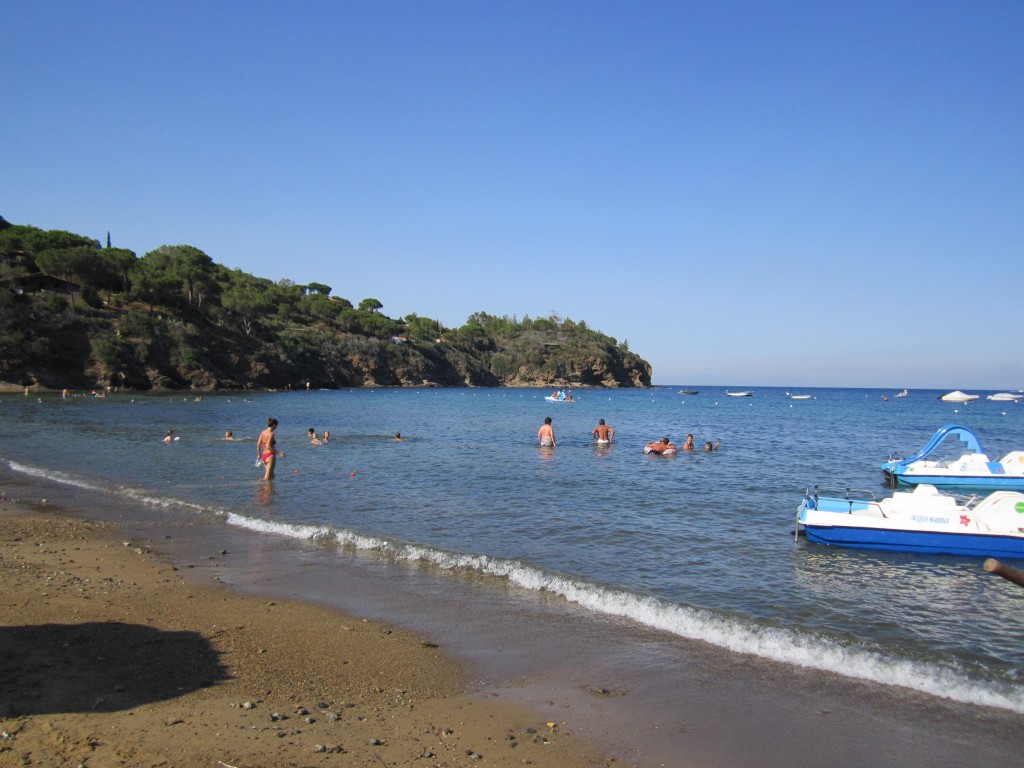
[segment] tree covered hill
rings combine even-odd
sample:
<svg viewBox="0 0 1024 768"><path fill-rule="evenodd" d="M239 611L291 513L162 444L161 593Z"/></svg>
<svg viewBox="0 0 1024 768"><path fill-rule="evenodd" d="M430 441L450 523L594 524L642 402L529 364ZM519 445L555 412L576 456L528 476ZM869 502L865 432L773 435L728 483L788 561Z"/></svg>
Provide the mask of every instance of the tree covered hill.
<svg viewBox="0 0 1024 768"><path fill-rule="evenodd" d="M557 317L515 319L476 312L460 328L448 328L434 320L412 314L396 320L382 313L382 302L369 297L355 304L333 294L330 285L265 279L220 265L191 245L162 246L138 258L134 252L65 231L10 224L0 216L0 383L53 388L208 389L380 386L650 386L651 366L622 343L579 322Z"/></svg>

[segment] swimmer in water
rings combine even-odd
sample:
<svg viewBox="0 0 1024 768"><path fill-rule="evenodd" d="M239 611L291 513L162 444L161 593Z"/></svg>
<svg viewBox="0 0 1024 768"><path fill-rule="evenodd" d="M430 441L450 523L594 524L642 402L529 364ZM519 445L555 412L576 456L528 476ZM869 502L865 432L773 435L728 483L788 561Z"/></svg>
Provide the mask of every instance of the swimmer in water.
<svg viewBox="0 0 1024 768"><path fill-rule="evenodd" d="M591 432L598 444L609 444L613 438L615 433L614 429L606 425L605 421L603 418L599 420L598 426Z"/></svg>
<svg viewBox="0 0 1024 768"><path fill-rule="evenodd" d="M648 455L675 455L677 451L676 446L670 442L669 437L663 437L662 440L649 443L644 447L644 453Z"/></svg>

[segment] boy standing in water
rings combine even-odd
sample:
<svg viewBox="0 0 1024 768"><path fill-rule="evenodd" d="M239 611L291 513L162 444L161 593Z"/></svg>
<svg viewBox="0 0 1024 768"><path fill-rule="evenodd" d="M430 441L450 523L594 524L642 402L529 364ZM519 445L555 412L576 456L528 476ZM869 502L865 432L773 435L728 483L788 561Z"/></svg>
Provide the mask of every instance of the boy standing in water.
<svg viewBox="0 0 1024 768"><path fill-rule="evenodd" d="M555 447L556 445L555 437L552 425L552 419L549 415L545 419L543 424L538 431L538 440L541 447Z"/></svg>

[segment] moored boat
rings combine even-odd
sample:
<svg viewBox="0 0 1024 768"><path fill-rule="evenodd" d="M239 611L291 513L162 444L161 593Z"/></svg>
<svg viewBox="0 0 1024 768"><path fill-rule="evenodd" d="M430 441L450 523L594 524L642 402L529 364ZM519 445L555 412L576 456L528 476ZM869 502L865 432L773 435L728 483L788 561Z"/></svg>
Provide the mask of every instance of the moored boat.
<svg viewBox="0 0 1024 768"><path fill-rule="evenodd" d="M986 400L1001 402L1017 402L1024 398L1023 394L1007 393L998 393L987 396Z"/></svg>
<svg viewBox="0 0 1024 768"><path fill-rule="evenodd" d="M958 403L970 402L979 399L979 395L973 395L964 393L961 391L957 390L941 396L937 399L947 402L960 402Z"/></svg>
<svg viewBox="0 0 1024 768"><path fill-rule="evenodd" d="M907 458L892 457L880 467L887 480L894 485L917 485L923 483L940 486L997 490L1024 490L1024 451L1011 451L999 461L991 461L983 449L976 434L967 427L956 424L947 424L939 429L919 452ZM966 451L960 454L958 458L939 458L939 448L947 438L954 438L962 442Z"/></svg>
<svg viewBox="0 0 1024 768"><path fill-rule="evenodd" d="M725 394L732 397L749 397L753 395L753 391L745 391L733 392L729 390L725 390Z"/></svg>
<svg viewBox="0 0 1024 768"><path fill-rule="evenodd" d="M948 554L983 557L1024 558L1024 494L1010 491L998 491L980 500L974 498L963 504L931 485L920 485L911 492L898 491L886 499L855 498L848 489L844 496L823 496L815 489L807 493L797 512L798 532L802 528L809 541L832 546L936 554Z"/></svg>

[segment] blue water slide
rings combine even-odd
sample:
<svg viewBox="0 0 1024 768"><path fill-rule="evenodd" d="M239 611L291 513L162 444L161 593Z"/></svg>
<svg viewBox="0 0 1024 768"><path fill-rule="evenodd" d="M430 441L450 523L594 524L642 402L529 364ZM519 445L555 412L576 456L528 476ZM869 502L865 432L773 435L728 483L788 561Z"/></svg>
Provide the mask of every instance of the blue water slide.
<svg viewBox="0 0 1024 768"><path fill-rule="evenodd" d="M978 453L984 453L977 436L967 427L955 424L949 424L940 428L932 437L921 451L910 457L900 460L898 464L904 466L927 457L948 437L954 436L964 443L968 450Z"/></svg>

